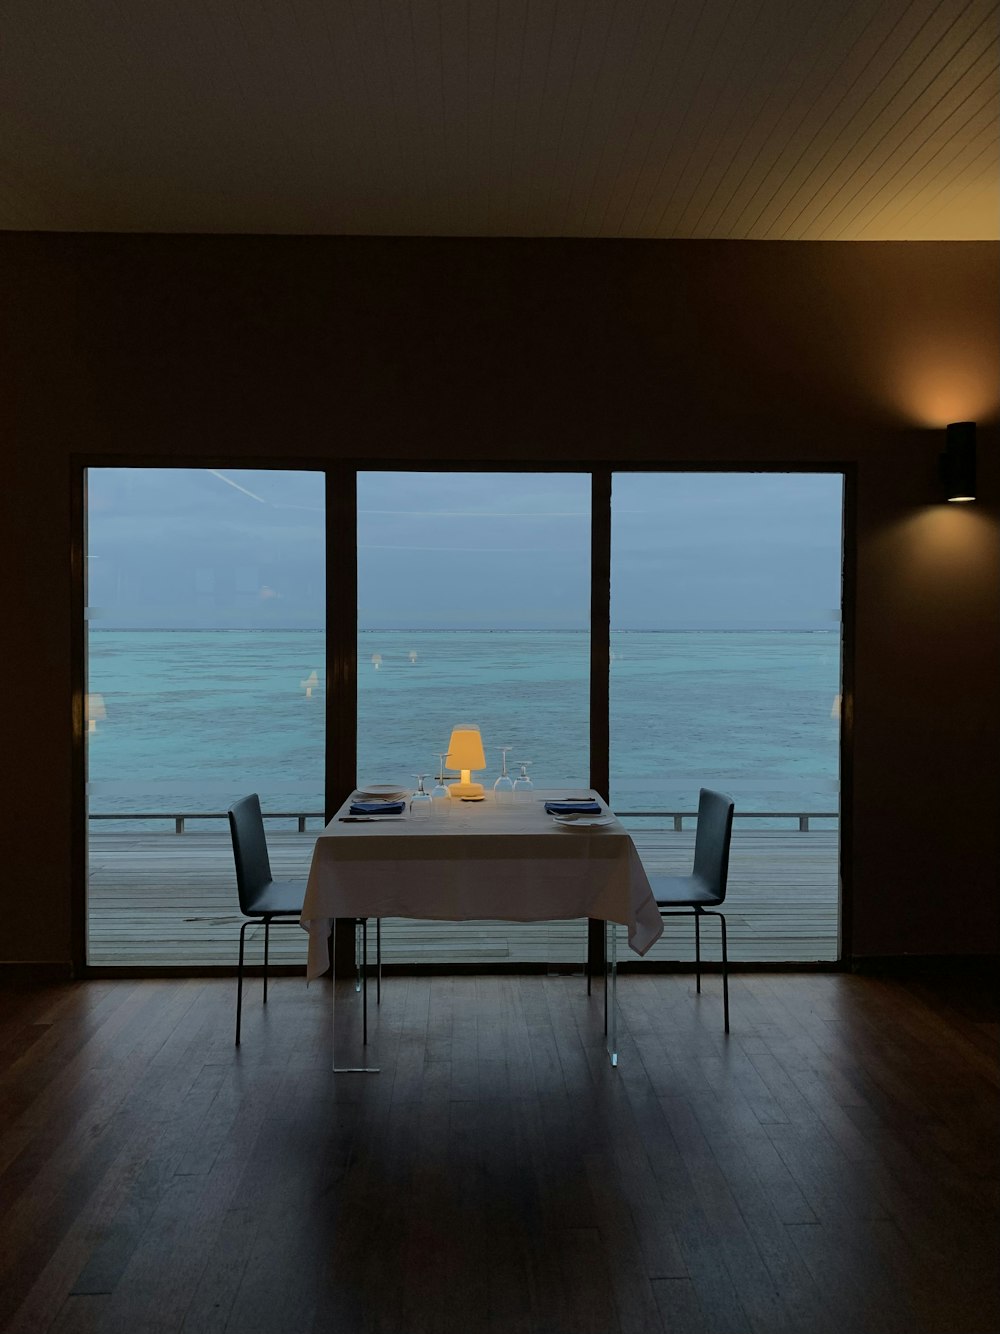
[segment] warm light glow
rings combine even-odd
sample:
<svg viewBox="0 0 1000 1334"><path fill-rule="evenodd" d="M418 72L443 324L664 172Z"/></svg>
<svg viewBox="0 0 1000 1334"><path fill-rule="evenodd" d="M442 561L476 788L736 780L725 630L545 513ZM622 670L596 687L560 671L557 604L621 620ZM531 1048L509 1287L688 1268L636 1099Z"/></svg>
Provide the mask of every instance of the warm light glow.
<svg viewBox="0 0 1000 1334"><path fill-rule="evenodd" d="M99 693L86 694L86 709L87 729L90 734L97 731L97 722L106 719L107 713L103 695Z"/></svg>
<svg viewBox="0 0 1000 1334"><path fill-rule="evenodd" d="M461 725L453 729L445 762L446 768L460 771L461 776L460 781L451 785L449 793L455 797L483 796L483 784L471 782L471 771L485 769L486 762L482 739L478 726L472 725Z"/></svg>
<svg viewBox="0 0 1000 1334"><path fill-rule="evenodd" d="M966 503L974 501L977 497L973 496L961 495L963 496L954 496L948 497L948 503Z"/></svg>
<svg viewBox="0 0 1000 1334"><path fill-rule="evenodd" d="M887 396L913 425L942 429L950 422L961 420L990 420L1000 406L1000 385L994 339L975 339L968 330L954 328L901 333L891 357L886 380Z"/></svg>
<svg viewBox="0 0 1000 1334"><path fill-rule="evenodd" d="M921 614L930 620L934 614L951 615L960 607L981 597L990 585L998 554L995 527L977 506L960 507L943 504L932 504L887 527L879 547L878 561L893 572L894 595L902 605L924 608Z"/></svg>

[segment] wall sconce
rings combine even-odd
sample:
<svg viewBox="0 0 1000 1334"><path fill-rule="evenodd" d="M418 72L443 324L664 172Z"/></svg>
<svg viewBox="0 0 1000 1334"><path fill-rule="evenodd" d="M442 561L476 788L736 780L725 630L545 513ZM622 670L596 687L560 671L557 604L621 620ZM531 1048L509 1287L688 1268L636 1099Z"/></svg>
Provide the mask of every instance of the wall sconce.
<svg viewBox="0 0 1000 1334"><path fill-rule="evenodd" d="M941 474L944 483L946 499L950 502L961 503L973 501L976 497L976 422L954 422L947 425L945 452L940 456Z"/></svg>

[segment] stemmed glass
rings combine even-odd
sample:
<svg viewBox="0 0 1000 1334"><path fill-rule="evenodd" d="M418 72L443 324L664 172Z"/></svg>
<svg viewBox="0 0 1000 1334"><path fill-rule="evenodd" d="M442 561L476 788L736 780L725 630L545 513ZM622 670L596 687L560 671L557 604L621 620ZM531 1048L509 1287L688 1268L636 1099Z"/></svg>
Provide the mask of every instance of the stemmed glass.
<svg viewBox="0 0 1000 1334"><path fill-rule="evenodd" d="M507 771L507 753L512 747L502 745L499 749L502 755L502 773L495 782L493 788L495 799L499 805L508 803L513 799L514 783Z"/></svg>
<svg viewBox="0 0 1000 1334"><path fill-rule="evenodd" d="M534 790L532 781L527 772L527 768L533 761L520 762L520 772L513 784L514 799L518 801L530 801Z"/></svg>
<svg viewBox="0 0 1000 1334"><path fill-rule="evenodd" d="M417 774L418 788L412 793L409 806L411 816L423 818L431 815L433 807L432 795L424 787L424 780L427 774Z"/></svg>
<svg viewBox="0 0 1000 1334"><path fill-rule="evenodd" d="M447 752L439 753L440 764L435 785L431 791L432 804L434 812L445 813L450 809L450 792L445 780L445 760Z"/></svg>

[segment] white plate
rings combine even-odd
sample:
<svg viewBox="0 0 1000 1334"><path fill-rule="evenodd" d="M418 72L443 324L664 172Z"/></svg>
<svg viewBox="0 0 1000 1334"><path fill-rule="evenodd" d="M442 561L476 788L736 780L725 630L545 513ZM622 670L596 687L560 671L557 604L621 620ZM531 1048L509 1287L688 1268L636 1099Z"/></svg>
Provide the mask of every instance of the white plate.
<svg viewBox="0 0 1000 1334"><path fill-rule="evenodd" d="M551 817L556 823L569 828L587 828L604 826L614 823L616 817L612 814L606 813L596 814L574 813L556 814Z"/></svg>
<svg viewBox="0 0 1000 1334"><path fill-rule="evenodd" d="M392 784L371 784L357 790L356 796L363 800L399 800L408 795L408 790Z"/></svg>

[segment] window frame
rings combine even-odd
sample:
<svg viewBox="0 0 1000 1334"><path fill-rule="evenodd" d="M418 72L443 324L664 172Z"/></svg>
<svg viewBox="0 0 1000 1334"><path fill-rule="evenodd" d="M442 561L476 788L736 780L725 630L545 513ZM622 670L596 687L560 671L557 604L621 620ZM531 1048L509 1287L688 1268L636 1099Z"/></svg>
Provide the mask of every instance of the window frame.
<svg viewBox="0 0 1000 1334"><path fill-rule="evenodd" d="M610 715L611 507L612 475L617 472L821 473L840 474L843 484L841 595L841 680L838 956L833 968L847 968L852 954L853 898L853 800L854 654L856 607L856 466L850 463L786 460L770 462L618 459L535 462L518 459L368 459L301 456L282 458L135 455L127 456L73 455L70 482L72 538L69 556L71 591L70 668L71 792L70 904L71 962L75 978L108 973L87 963L87 844L85 700L87 690L86 633L87 478L89 469L112 468L299 470L324 473L326 506L326 692L325 817L328 821L356 780L357 713L357 473L387 471L480 473L493 472L589 474L591 478L590 665L590 784L607 800L609 793ZM588 971L604 967L604 924L591 920L588 931ZM349 932L338 932L338 971L349 971ZM147 970L123 968L112 970L121 977ZM351 598L336 595L345 587L355 590ZM156 970L184 974L191 968Z"/></svg>

